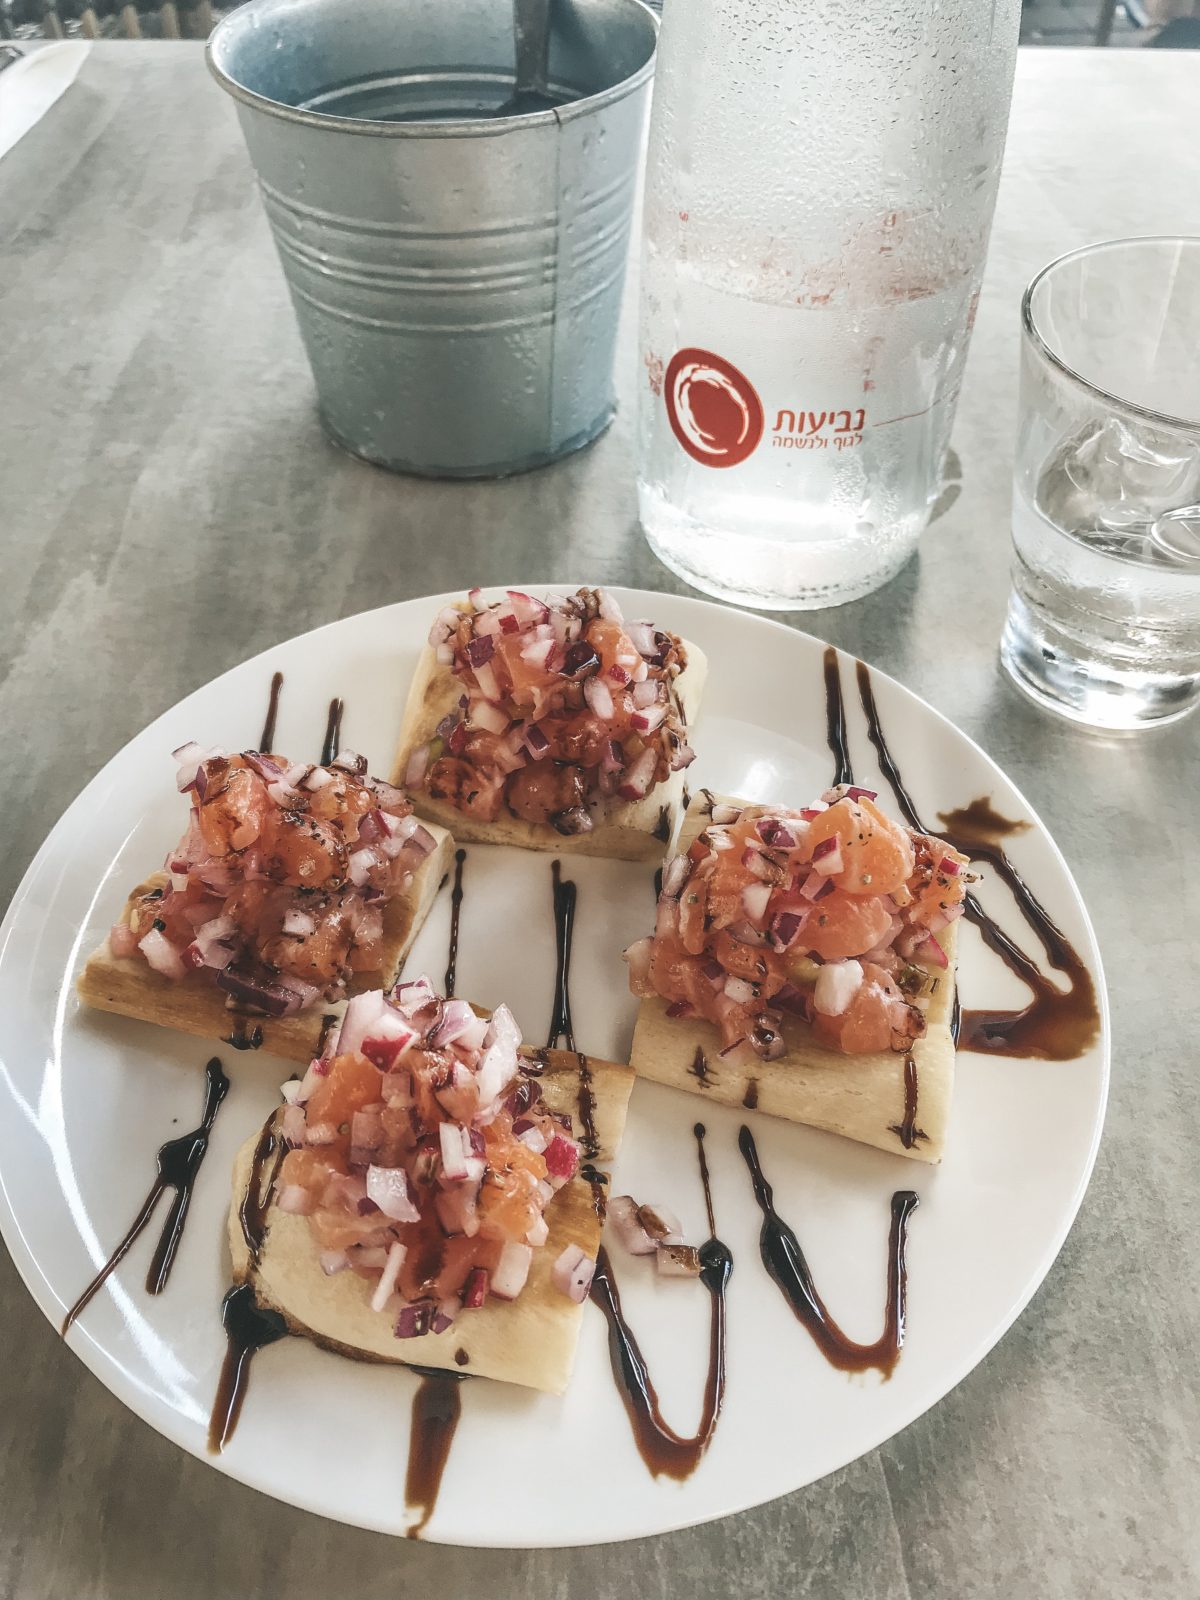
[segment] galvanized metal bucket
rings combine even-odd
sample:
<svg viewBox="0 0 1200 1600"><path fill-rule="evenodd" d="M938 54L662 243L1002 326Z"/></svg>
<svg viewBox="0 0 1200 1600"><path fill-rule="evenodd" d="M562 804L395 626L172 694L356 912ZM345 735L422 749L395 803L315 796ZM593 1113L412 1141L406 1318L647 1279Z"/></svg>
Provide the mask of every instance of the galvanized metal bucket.
<svg viewBox="0 0 1200 1600"><path fill-rule="evenodd" d="M657 32L657 21L639 0L553 0L549 82L568 103L529 116L492 115L513 87L512 0L254 0L227 16L210 39L207 60L218 82L234 97L315 379L324 425L340 445L388 468L438 476L494 476L538 466L592 440L613 412L612 365L638 157Z"/></svg>

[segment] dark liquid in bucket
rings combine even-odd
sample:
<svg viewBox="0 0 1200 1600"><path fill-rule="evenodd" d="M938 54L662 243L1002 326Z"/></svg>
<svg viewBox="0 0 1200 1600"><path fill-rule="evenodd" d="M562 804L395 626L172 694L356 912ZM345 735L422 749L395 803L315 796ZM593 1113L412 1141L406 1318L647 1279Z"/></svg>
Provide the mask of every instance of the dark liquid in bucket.
<svg viewBox="0 0 1200 1600"><path fill-rule="evenodd" d="M299 108L335 117L398 123L430 123L527 114L532 110L549 110L583 97L588 92L562 83L551 84L549 96L533 104L527 100L518 106L514 102L515 80L511 73L466 69L431 69L422 72L389 74L334 86L301 102Z"/></svg>

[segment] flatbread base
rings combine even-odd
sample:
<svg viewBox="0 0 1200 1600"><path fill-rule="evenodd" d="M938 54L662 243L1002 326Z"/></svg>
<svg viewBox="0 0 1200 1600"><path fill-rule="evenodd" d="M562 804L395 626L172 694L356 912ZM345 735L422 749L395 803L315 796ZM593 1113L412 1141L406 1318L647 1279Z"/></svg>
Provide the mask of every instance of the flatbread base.
<svg viewBox="0 0 1200 1600"><path fill-rule="evenodd" d="M554 1263L569 1243L596 1257L601 1229L590 1184L581 1175L562 1188L545 1211L550 1237L534 1254L528 1282L517 1300L506 1304L491 1299L479 1310L463 1311L445 1333L398 1341L388 1316L370 1309L371 1285L350 1270L327 1277L322 1271L307 1218L270 1209L258 1264L253 1268L237 1214L251 1177L256 1134L241 1147L235 1163L228 1234L235 1284L252 1281L259 1304L280 1313L292 1333L342 1355L365 1361L419 1366L496 1379L555 1394L565 1391L573 1366L583 1308L554 1286L551 1276ZM599 1149L594 1162L610 1162L620 1140L634 1076L628 1067L588 1058ZM552 1109L569 1113L579 1131L579 1057L567 1051L538 1052L546 1067L540 1079L545 1100Z"/></svg>
<svg viewBox="0 0 1200 1600"><path fill-rule="evenodd" d="M114 957L108 937L88 959L76 983L78 995L90 1006L212 1040L224 1040L241 1020L247 1032L262 1027L262 1050L289 1060L306 1061L318 1052L326 1013L336 1009L321 1003L293 1016L273 1020L227 1004L226 994L200 974L180 980L165 978L139 957ZM409 887L384 907L383 966L375 971L354 974L352 993L389 986L430 910L441 882L453 863L454 839L445 829L429 823L436 847L415 871ZM157 873L133 891L126 904L125 917L136 899L168 880Z"/></svg>
<svg viewBox="0 0 1200 1600"><path fill-rule="evenodd" d="M889 1051L866 1055L847 1055L817 1046L806 1023L787 1017L781 1026L789 1051L777 1061L735 1065L720 1059L721 1037L712 1023L666 1016L666 1002L655 998L641 1001L631 1049L631 1065L639 1076L729 1106L741 1106L824 1130L922 1162L938 1164L944 1152L953 1083L955 1051L948 1025L933 1025L912 1050L916 1089L916 1107L911 1130L906 1132L905 1055Z"/></svg>
<svg viewBox="0 0 1200 1600"><path fill-rule="evenodd" d="M532 824L507 812L490 823L478 821L419 791L411 796L420 817L452 829L459 840L512 845L524 848L631 861L660 861L674 835L683 806L685 771L672 772L641 801L617 803L603 823L584 835L562 835L549 825ZM456 708L463 688L448 667L438 664L435 651L426 644L411 684L403 721L399 752L392 781L401 785L412 751L430 740L444 717ZM700 648L683 640L688 662L673 684L689 732L695 720L707 672L707 660Z"/></svg>
<svg viewBox="0 0 1200 1600"><path fill-rule="evenodd" d="M741 1106L814 1127L926 1163L939 1163L944 1152L954 1078L955 1050L951 1030L959 923L953 922L938 936L949 962L946 970L924 965L938 981L926 1014L927 1032L911 1049L916 1105L910 1128L906 1113L907 1100L905 1054L889 1051L866 1055L846 1055L817 1044L804 1020L785 1015L782 1028L788 1052L776 1062L735 1063L721 1060L722 1039L714 1025L700 1019L667 1017L667 1003L656 997L641 1001L631 1049L631 1065L639 1076L732 1106ZM745 806L754 803L704 792L694 798L681 829L678 850L685 851L708 822L712 803Z"/></svg>

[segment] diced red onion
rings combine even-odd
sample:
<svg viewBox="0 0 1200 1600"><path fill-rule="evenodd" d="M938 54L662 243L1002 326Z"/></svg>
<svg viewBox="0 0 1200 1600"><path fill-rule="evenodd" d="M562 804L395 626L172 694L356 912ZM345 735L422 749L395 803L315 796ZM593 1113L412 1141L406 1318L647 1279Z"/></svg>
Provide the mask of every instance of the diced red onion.
<svg viewBox="0 0 1200 1600"><path fill-rule="evenodd" d="M467 720L470 726L495 735L503 734L510 725L510 719L506 712L488 699L476 698L471 704Z"/></svg>
<svg viewBox="0 0 1200 1600"><path fill-rule="evenodd" d="M293 908L286 912L282 924L282 932L286 935L305 937L312 935L316 930L316 920L311 914L297 908Z"/></svg>
<svg viewBox="0 0 1200 1600"><path fill-rule="evenodd" d="M661 894L671 899L678 899L689 877L691 869L691 862L686 854L681 854L674 857L667 865L664 872Z"/></svg>
<svg viewBox="0 0 1200 1600"><path fill-rule="evenodd" d="M475 1267L469 1272L463 1292L463 1304L465 1309L478 1309L482 1307L489 1293L489 1274L486 1269Z"/></svg>
<svg viewBox="0 0 1200 1600"><path fill-rule="evenodd" d="M549 1234L549 1227L544 1216L539 1215L535 1222L528 1231L525 1237L525 1242L535 1249L541 1248L547 1241Z"/></svg>
<svg viewBox="0 0 1200 1600"><path fill-rule="evenodd" d="M742 894L742 905L748 918L754 923L762 923L766 916L773 887L769 883L757 882L744 888Z"/></svg>
<svg viewBox="0 0 1200 1600"><path fill-rule="evenodd" d="M435 1199L435 1206L441 1227L449 1237L458 1234L473 1238L479 1231L480 1223L477 1210L477 1203L482 1173L485 1163L478 1158L471 1158L479 1175L469 1181L453 1184L437 1191Z"/></svg>
<svg viewBox="0 0 1200 1600"><path fill-rule="evenodd" d="M960 863L952 857L946 856L941 859L938 864L937 871L947 876L957 876L961 871Z"/></svg>
<svg viewBox="0 0 1200 1600"><path fill-rule="evenodd" d="M839 840L836 836L829 839L821 841L814 850L812 859L814 871L824 877L834 877L845 869Z"/></svg>
<svg viewBox="0 0 1200 1600"><path fill-rule="evenodd" d="M839 1016L845 1013L861 987L864 975L861 963L853 959L828 962L822 965L816 980L813 996L813 1004L816 1011L827 1016Z"/></svg>
<svg viewBox="0 0 1200 1600"><path fill-rule="evenodd" d="M645 621L635 621L624 624L624 631L634 647L643 658L652 659L658 656L658 647L655 641L655 630L652 623Z"/></svg>
<svg viewBox="0 0 1200 1600"><path fill-rule="evenodd" d="M388 1249L387 1260L378 1284L372 1296L371 1305L375 1312L382 1312L395 1289L398 1275L407 1253L406 1245L396 1240Z"/></svg>
<svg viewBox="0 0 1200 1600"><path fill-rule="evenodd" d="M798 841L792 829L776 818L768 816L759 819L755 825L757 834L768 847L787 850L796 848Z"/></svg>
<svg viewBox="0 0 1200 1600"><path fill-rule="evenodd" d="M724 982L724 993L736 1004L743 1005L751 1003L755 997L754 986L744 979L733 975L728 975Z"/></svg>
<svg viewBox="0 0 1200 1600"><path fill-rule="evenodd" d="M133 956L138 947L138 940L135 931L124 923L116 923L110 931L109 938L110 949L115 958L128 958Z"/></svg>
<svg viewBox="0 0 1200 1600"><path fill-rule="evenodd" d="M541 728L534 723L530 723L525 726L523 737L524 746L535 761L541 759L549 748L549 740Z"/></svg>
<svg viewBox="0 0 1200 1600"><path fill-rule="evenodd" d="M524 1131L517 1135L521 1143L538 1155L546 1150L548 1142L547 1135L535 1124L530 1124Z"/></svg>
<svg viewBox="0 0 1200 1600"><path fill-rule="evenodd" d="M185 968L178 949L159 929L152 927L137 944L151 968L172 981L185 977Z"/></svg>
<svg viewBox="0 0 1200 1600"><path fill-rule="evenodd" d="M596 1267L596 1261L587 1255L580 1246L572 1244L564 1249L553 1264L551 1277L555 1287L576 1303L582 1303L587 1299Z"/></svg>
<svg viewBox="0 0 1200 1600"><path fill-rule="evenodd" d="M459 1308L459 1302L452 1298L447 1298L438 1304L431 1318L430 1331L433 1335L438 1335L446 1331L454 1324Z"/></svg>
<svg viewBox="0 0 1200 1600"><path fill-rule="evenodd" d="M928 933L922 946L923 950L929 947L929 954L936 964L943 968L948 968L949 962L946 953L935 934Z"/></svg>
<svg viewBox="0 0 1200 1600"><path fill-rule="evenodd" d="M618 793L624 800L635 801L644 798L654 783L659 753L652 747L646 747L624 774L618 788Z"/></svg>
<svg viewBox="0 0 1200 1600"><path fill-rule="evenodd" d="M400 1338L422 1337L429 1332L436 1307L432 1300L420 1300L403 1306L400 1310L394 1329L395 1337Z"/></svg>
<svg viewBox="0 0 1200 1600"><path fill-rule="evenodd" d="M647 733L656 731L664 721L667 713L667 708L664 704L659 703L650 706L643 710L633 712L631 716L631 725L640 732Z"/></svg>
<svg viewBox="0 0 1200 1600"><path fill-rule="evenodd" d="M603 721L610 721L616 712L612 696L608 687L600 676L592 676L585 681L583 687L584 698L594 714Z"/></svg>
<svg viewBox="0 0 1200 1600"><path fill-rule="evenodd" d="M522 629L545 623L550 620L550 609L548 605L521 591L506 590L508 602Z"/></svg>
<svg viewBox="0 0 1200 1600"><path fill-rule="evenodd" d="M504 1243L497 1263L491 1275L490 1292L500 1299L508 1301L515 1300L525 1285L531 1265L533 1252L531 1246L510 1240Z"/></svg>
<svg viewBox="0 0 1200 1600"><path fill-rule="evenodd" d="M664 1276L693 1277L699 1276L701 1269L699 1254L695 1248L684 1244L664 1244L656 1251L656 1264L659 1274Z"/></svg>
<svg viewBox="0 0 1200 1600"><path fill-rule="evenodd" d="M805 915L797 912L781 912L773 920L771 930L771 939L776 949L782 951L790 948L798 937L805 920Z"/></svg>
<svg viewBox="0 0 1200 1600"><path fill-rule="evenodd" d="M388 1168L372 1165L367 1169L366 1182L367 1194L384 1214L399 1222L415 1222L420 1220L420 1212L409 1194L407 1174L403 1168Z"/></svg>
<svg viewBox="0 0 1200 1600"><path fill-rule="evenodd" d="M651 1255L657 1248L655 1240L647 1233L638 1217L638 1208L631 1196L625 1195L611 1197L607 1206L606 1221L611 1227L621 1245L633 1255Z"/></svg>
<svg viewBox="0 0 1200 1600"><path fill-rule="evenodd" d="M322 1250L319 1254L320 1263L323 1273L329 1277L349 1268L350 1262L348 1253L344 1250Z"/></svg>
<svg viewBox="0 0 1200 1600"><path fill-rule="evenodd" d="M467 1178L467 1150L464 1146L463 1129L455 1122L444 1122L439 1125L442 1173L449 1182L461 1182Z"/></svg>
<svg viewBox="0 0 1200 1600"><path fill-rule="evenodd" d="M494 654L495 646L494 637L488 634L478 634L469 641L466 650L466 656L472 668L479 668L490 662Z"/></svg>
<svg viewBox="0 0 1200 1600"><path fill-rule="evenodd" d="M657 1245L676 1243L682 1243L683 1237L680 1222L673 1212L662 1206L641 1204L637 1209L639 1223Z"/></svg>

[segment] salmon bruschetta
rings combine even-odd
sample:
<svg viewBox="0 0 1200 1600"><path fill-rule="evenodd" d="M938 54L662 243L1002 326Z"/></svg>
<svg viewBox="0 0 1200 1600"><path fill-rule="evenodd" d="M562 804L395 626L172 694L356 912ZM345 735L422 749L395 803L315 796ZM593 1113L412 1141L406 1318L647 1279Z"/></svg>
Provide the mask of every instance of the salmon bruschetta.
<svg viewBox="0 0 1200 1600"><path fill-rule="evenodd" d="M290 1331L354 1357L450 1369L561 1393L567 1382L599 1244L603 1177L591 1163L608 1161L619 1143L633 1075L628 1068L558 1051L524 1052L515 1020L503 1005L484 1018L462 1000L444 1000L424 978L351 999L340 1028L302 1078L283 1084L285 1102L262 1133L246 1142L237 1160L228 1228L235 1282L251 1282L257 1303L282 1315Z"/></svg>
<svg viewBox="0 0 1200 1600"><path fill-rule="evenodd" d="M844 785L799 811L699 794L684 823L679 852L665 867L654 932L626 950L632 989L642 1000L630 1060L639 1074L729 1103L743 1104L927 1161L941 1159L955 1062L950 1020L954 1003L957 921L964 911L968 861L940 839L911 830L886 816L869 790Z"/></svg>
<svg viewBox="0 0 1200 1600"><path fill-rule="evenodd" d="M254 1039L295 1060L315 1055L325 1009L355 992L389 983L429 909L454 845L445 829L418 820L404 791L368 775L365 759L347 752L328 765L298 763L252 750L234 754L187 744L175 752L179 788L190 804L186 830L162 868L132 892L101 948L91 955L78 981L79 994L90 1005L216 1039L229 1033L237 1019L253 1019Z"/></svg>
<svg viewBox="0 0 1200 1600"><path fill-rule="evenodd" d="M692 748L688 742L707 668L699 648L648 621L626 622L614 599L603 590L582 589L570 597L544 601L514 589L489 605L478 591L437 614L411 687L394 781L410 791L420 815L452 828L459 838L626 859L655 860L675 833Z"/></svg>

